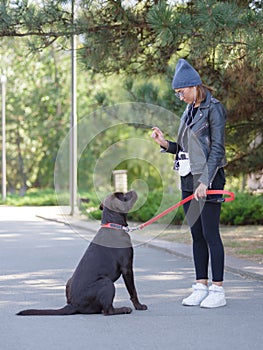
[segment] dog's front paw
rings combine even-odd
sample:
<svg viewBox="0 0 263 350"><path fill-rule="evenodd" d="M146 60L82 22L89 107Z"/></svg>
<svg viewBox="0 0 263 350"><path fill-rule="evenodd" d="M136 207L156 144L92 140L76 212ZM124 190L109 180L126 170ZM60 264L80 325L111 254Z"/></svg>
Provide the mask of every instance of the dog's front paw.
<svg viewBox="0 0 263 350"><path fill-rule="evenodd" d="M122 307L118 308L110 307L109 311L108 309L107 311L103 310L103 314L106 316L116 315L123 314L130 314L132 312L132 308L128 307Z"/></svg>
<svg viewBox="0 0 263 350"><path fill-rule="evenodd" d="M128 314L130 314L132 312L132 308L128 307L123 307L122 310L123 308L123 313Z"/></svg>
<svg viewBox="0 0 263 350"><path fill-rule="evenodd" d="M138 310L147 310L147 308L148 310L147 305L138 303L138 304L135 305L135 309Z"/></svg>

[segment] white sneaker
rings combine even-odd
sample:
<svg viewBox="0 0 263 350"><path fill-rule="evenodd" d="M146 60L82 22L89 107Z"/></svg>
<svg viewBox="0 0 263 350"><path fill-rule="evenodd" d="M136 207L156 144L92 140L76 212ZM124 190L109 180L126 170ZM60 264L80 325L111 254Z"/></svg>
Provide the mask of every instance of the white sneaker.
<svg viewBox="0 0 263 350"><path fill-rule="evenodd" d="M200 304L208 295L208 287L205 285L201 283L197 283L192 286L193 290L192 294L188 297L184 299L183 298L182 304L185 306L195 306L200 305Z"/></svg>
<svg viewBox="0 0 263 350"><path fill-rule="evenodd" d="M207 308L214 308L224 306L226 305L225 292L223 287L222 286L218 286L214 284L211 284L213 285L209 287L209 295L201 302L200 307Z"/></svg>

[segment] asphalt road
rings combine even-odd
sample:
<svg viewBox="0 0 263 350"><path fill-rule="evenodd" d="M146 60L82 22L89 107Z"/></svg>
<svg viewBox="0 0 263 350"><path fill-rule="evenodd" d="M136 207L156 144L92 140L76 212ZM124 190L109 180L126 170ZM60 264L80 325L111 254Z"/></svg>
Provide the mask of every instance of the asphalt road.
<svg viewBox="0 0 263 350"><path fill-rule="evenodd" d="M27 317L19 317L14 314L24 308L57 308L65 305L65 284L89 243L77 235L67 226L59 223L45 221L36 217L33 208L12 208L0 207L0 350L60 350L108 349L112 350L149 349L167 350L178 349L188 350L195 349L232 350L261 349L263 338L262 326L263 322L263 282L246 278L227 272L225 278L225 285L227 300L227 307L209 310L196 307L183 307L180 302L189 292L194 279L193 262L163 251L141 246L136 246L134 266L137 290L141 302L148 305L148 311L134 311L129 315L106 317L102 315L90 315ZM121 278L116 284L115 306L132 306Z"/></svg>

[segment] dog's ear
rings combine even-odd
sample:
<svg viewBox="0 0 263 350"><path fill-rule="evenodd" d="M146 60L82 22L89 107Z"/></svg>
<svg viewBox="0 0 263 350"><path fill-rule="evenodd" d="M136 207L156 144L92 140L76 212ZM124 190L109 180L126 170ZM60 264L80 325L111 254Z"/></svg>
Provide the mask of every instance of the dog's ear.
<svg viewBox="0 0 263 350"><path fill-rule="evenodd" d="M135 203L137 199L137 193L132 190L124 194L121 192L117 192L107 196L103 203L104 206L116 212L124 213L128 213L131 209Z"/></svg>
<svg viewBox="0 0 263 350"><path fill-rule="evenodd" d="M99 208L101 210L103 210L104 204L103 206L103 202L101 202Z"/></svg>

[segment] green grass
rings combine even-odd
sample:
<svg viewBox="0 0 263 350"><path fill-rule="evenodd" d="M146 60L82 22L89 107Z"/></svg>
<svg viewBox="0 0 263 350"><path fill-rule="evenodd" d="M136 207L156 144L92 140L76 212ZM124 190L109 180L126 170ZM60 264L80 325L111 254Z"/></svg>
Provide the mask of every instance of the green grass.
<svg viewBox="0 0 263 350"><path fill-rule="evenodd" d="M247 249L241 250L237 253L244 255L263 255L263 248L254 248L256 249L250 249L249 250Z"/></svg>
<svg viewBox="0 0 263 350"><path fill-rule="evenodd" d="M232 242L224 242L224 245L229 247L232 248L236 248L241 247L239 248L243 247L243 244L238 242L230 241Z"/></svg>
<svg viewBox="0 0 263 350"><path fill-rule="evenodd" d="M36 189L31 189L27 191L27 192L24 196L20 196L16 194L8 194L5 203L1 199L0 204L2 204L12 206L49 206L58 205L57 201L57 197L55 191L51 189L42 190Z"/></svg>

